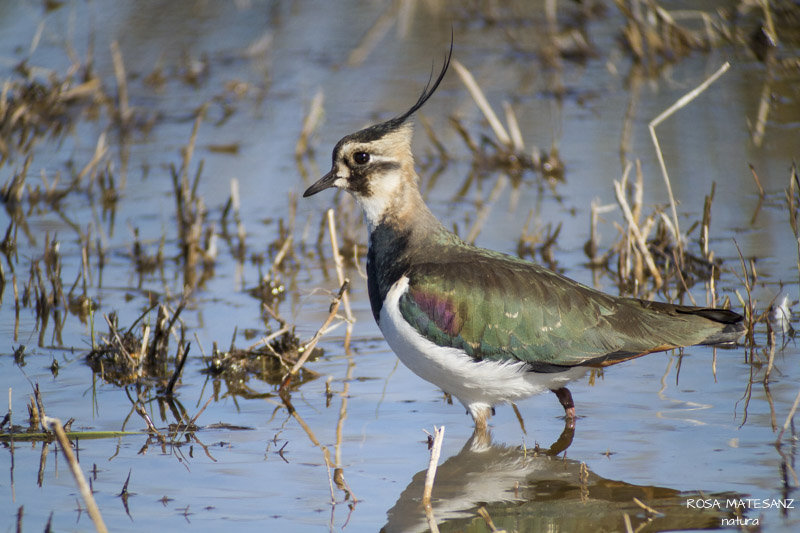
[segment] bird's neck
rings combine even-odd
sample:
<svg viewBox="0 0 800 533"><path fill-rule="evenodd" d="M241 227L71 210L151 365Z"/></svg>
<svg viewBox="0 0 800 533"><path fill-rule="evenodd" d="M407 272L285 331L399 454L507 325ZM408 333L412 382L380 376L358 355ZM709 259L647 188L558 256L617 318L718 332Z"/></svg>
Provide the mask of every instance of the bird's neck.
<svg viewBox="0 0 800 533"><path fill-rule="evenodd" d="M412 263L429 259L429 254L436 254L432 247L441 246L459 240L456 236L446 230L429 209L423 200L415 181L402 181L397 184L393 194L381 200L373 199L367 202L361 201L369 231L369 247L367 257L368 288L373 314L378 322L383 301L392 285L407 273ZM377 207L382 209L378 215Z"/></svg>

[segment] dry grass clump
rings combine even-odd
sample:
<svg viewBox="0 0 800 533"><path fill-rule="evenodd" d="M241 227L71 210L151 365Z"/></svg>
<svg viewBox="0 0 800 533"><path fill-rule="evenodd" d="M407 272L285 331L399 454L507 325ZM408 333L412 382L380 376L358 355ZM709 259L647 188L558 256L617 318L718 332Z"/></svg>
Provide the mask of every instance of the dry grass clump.
<svg viewBox="0 0 800 533"><path fill-rule="evenodd" d="M177 377L176 372L168 368L169 356L169 341L171 336L177 336L179 340L175 359L178 374L188 354L188 344L184 343L185 328L179 317L186 304L185 298L172 313L165 304L152 306L127 328L119 328L117 313L103 315L108 327L108 333L97 342L93 338L93 347L87 356L87 364L107 382L120 386L136 383L156 383L166 386L171 376ZM156 306L157 310L155 321L151 324L143 321ZM172 379L170 390L175 385Z"/></svg>
<svg viewBox="0 0 800 533"><path fill-rule="evenodd" d="M456 130L463 139L473 156L473 169L482 172L499 170L514 178L520 178L525 171L541 172L546 178L563 179L564 166L555 147L548 152L536 147L526 148L515 112L508 102L504 102L503 106L507 127L501 122L488 102L482 90L469 70L457 60L453 60L452 65L486 119L495 137L482 136L481 143L475 142L457 118L451 120Z"/></svg>
<svg viewBox="0 0 800 533"><path fill-rule="evenodd" d="M681 294L698 281L706 281L719 278L721 262L708 247L708 229L710 222L710 208L714 193L713 189L706 199L706 207L702 222L694 224L688 233L700 226L701 230L699 254L687 250L671 218L666 213L668 206L657 206L648 214L644 214L643 195L643 178L640 165L637 164L636 182L629 186L629 175L632 165L628 166L620 182L614 182L617 205L623 216L624 224L614 224L617 231L617 238L604 253L598 253L598 223L601 213L615 210L615 206L592 206L590 237L584 248L591 265L608 268L613 274L622 291L636 296L649 287L659 289L672 285Z"/></svg>
<svg viewBox="0 0 800 533"><path fill-rule="evenodd" d="M17 71L24 79L16 80L5 80L0 95L0 156L3 162L17 154L28 154L40 138L45 135L56 138L69 131L83 107L94 103L102 97L100 81L87 72L83 80L79 79L77 67L73 69L61 79L53 73L45 82L33 80L27 66L24 62L17 67Z"/></svg>
<svg viewBox="0 0 800 533"><path fill-rule="evenodd" d="M622 38L629 51L638 62L648 65L652 69L657 69L661 64L675 61L696 50L708 50L719 40L720 35L711 22L711 15L699 11L694 13L695 17L704 21L704 26L698 30L693 30L678 22L678 18L658 4L655 0L614 0L617 6L626 18L626 23L622 30Z"/></svg>
<svg viewBox="0 0 800 533"><path fill-rule="evenodd" d="M622 30L621 38L627 50L637 62L647 66L650 71L655 72L664 64L675 62L696 50L708 50L723 43L731 43L747 48L759 60L773 67L794 71L800 67L797 51L800 35L797 29L800 22L800 6L791 0L753 1L743 0L708 11L688 9L682 10L668 10L658 0L613 0L627 20Z"/></svg>
<svg viewBox="0 0 800 533"><path fill-rule="evenodd" d="M256 344L248 348L238 348L232 343L228 350L220 350L215 342L211 356L206 362L206 367L203 372L226 381L230 392L246 396L248 395L246 384L250 377L254 377L273 386L279 386L287 373L303 354L306 347L294 333L294 328L288 329L284 327L274 333L267 336ZM301 384L315 377L316 373L305 369L295 382ZM325 353L321 348L312 348L312 358L317 359Z"/></svg>

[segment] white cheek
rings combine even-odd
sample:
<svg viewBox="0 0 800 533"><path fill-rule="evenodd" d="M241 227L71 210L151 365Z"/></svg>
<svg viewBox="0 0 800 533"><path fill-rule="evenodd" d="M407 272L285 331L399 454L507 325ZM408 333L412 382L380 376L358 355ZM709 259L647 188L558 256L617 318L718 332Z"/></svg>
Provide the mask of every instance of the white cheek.
<svg viewBox="0 0 800 533"><path fill-rule="evenodd" d="M361 205L370 233L374 230L383 217L399 191L402 179L399 172L394 172L381 177L381 178L375 182L370 184L370 194L368 197L360 196L356 196L357 201Z"/></svg>
<svg viewBox="0 0 800 533"><path fill-rule="evenodd" d="M337 166L337 170L336 174L340 177L345 179L345 180L349 178L350 176L350 170L348 166L340 162Z"/></svg>

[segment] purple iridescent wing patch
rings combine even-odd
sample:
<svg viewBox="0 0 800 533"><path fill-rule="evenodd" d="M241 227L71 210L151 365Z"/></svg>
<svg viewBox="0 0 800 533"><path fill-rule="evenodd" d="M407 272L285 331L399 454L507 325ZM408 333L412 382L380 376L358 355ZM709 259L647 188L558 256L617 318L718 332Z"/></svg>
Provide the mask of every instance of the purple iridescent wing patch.
<svg viewBox="0 0 800 533"><path fill-rule="evenodd" d="M454 337L459 333L463 324L463 318L459 316L457 308L454 302L445 296L433 293L428 293L418 290L412 290L408 291L410 296L421 311L426 314L433 323L444 333Z"/></svg>

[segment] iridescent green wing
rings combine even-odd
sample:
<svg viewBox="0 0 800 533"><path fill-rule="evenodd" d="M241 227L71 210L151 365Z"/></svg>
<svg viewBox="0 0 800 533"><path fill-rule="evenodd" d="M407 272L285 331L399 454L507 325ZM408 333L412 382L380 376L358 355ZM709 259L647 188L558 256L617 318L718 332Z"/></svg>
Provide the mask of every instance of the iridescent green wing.
<svg viewBox="0 0 800 533"><path fill-rule="evenodd" d="M682 307L612 297L589 288L537 265L472 247L472 253L455 255L446 261L418 264L408 272L409 288L399 301L401 314L419 333L436 344L461 349L477 360L522 361L529 363L534 370L553 371L582 364L603 365L652 352L699 343L720 329L719 325L707 319L679 312Z"/></svg>

